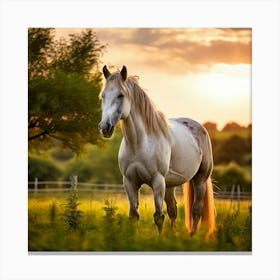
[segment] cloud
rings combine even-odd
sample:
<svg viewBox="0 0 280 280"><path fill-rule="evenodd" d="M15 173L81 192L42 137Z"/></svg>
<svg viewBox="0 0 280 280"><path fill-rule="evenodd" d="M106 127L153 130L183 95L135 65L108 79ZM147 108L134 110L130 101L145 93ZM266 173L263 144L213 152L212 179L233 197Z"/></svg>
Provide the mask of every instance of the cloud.
<svg viewBox="0 0 280 280"><path fill-rule="evenodd" d="M147 65L168 69L177 72L175 74L205 70L205 71L217 63L232 64L251 64L251 29L243 28L185 28L178 29L174 28L113 28L109 29L97 29L97 33L102 43L108 43L108 52L110 52L110 46L123 52L133 52L136 56L141 54L141 59L140 63Z"/></svg>

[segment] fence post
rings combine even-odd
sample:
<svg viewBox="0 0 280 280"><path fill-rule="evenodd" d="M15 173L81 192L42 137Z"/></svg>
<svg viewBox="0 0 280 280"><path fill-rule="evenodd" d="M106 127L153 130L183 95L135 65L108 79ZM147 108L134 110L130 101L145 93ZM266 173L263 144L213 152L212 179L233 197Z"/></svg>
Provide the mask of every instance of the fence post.
<svg viewBox="0 0 280 280"><path fill-rule="evenodd" d="M234 199L235 193L235 184L232 185L231 194L231 199Z"/></svg>
<svg viewBox="0 0 280 280"><path fill-rule="evenodd" d="M74 190L76 190L78 185L78 175L72 175L70 176L71 186L71 191Z"/></svg>
<svg viewBox="0 0 280 280"><path fill-rule="evenodd" d="M237 188L237 198L239 204L240 202L240 186L238 183Z"/></svg>
<svg viewBox="0 0 280 280"><path fill-rule="evenodd" d="M34 184L34 195L37 196L38 188L38 179L39 178L35 177Z"/></svg>

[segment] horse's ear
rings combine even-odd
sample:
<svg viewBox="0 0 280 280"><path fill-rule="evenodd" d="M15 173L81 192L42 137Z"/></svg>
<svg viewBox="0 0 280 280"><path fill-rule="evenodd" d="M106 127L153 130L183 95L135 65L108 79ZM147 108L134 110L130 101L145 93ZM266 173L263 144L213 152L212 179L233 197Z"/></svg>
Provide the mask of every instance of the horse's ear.
<svg viewBox="0 0 280 280"><path fill-rule="evenodd" d="M127 76L127 69L124 65L120 73L123 80L124 82L126 80Z"/></svg>
<svg viewBox="0 0 280 280"><path fill-rule="evenodd" d="M108 71L106 64L103 68L103 73L106 79L108 79L108 78L111 74L109 70Z"/></svg>

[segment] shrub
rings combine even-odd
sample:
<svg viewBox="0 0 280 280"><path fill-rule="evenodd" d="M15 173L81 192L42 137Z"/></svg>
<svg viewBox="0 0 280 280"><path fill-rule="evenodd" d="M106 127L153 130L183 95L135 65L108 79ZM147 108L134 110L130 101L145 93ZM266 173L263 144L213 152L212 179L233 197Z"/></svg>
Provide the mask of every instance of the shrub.
<svg viewBox="0 0 280 280"><path fill-rule="evenodd" d="M251 191L251 172L247 169L245 167L241 167L241 166L234 162L230 162L229 164L225 165L223 165L215 166L213 172L213 177L214 179L222 190L231 190L232 186L235 185L240 185L241 189L241 191Z"/></svg>
<svg viewBox="0 0 280 280"><path fill-rule="evenodd" d="M76 230L78 227L79 226L82 215L82 211L79 210L78 207L81 204L77 201L79 200L77 186L74 186L74 187L67 199L67 203L63 204L64 210L63 214L62 214L66 225L68 226L68 230Z"/></svg>
<svg viewBox="0 0 280 280"><path fill-rule="evenodd" d="M59 148L55 148L51 153L52 158L59 161L66 161L72 159L74 156L74 152L72 150L68 149L67 150L63 150Z"/></svg>
<svg viewBox="0 0 280 280"><path fill-rule="evenodd" d="M40 181L53 180L58 180L61 175L61 173L60 169L55 166L52 162L46 159L44 159L33 157L28 157L28 179L29 181L33 181L36 176Z"/></svg>
<svg viewBox="0 0 280 280"><path fill-rule="evenodd" d="M83 182L87 182L90 181L90 180L94 174L94 172L93 168L90 163L84 160L79 159L72 163L66 171L64 177L66 180L73 174L77 174L79 178L79 181Z"/></svg>
<svg viewBox="0 0 280 280"><path fill-rule="evenodd" d="M78 174L80 182L105 183L118 183L122 182L122 177L118 165L118 151L122 137L119 130L117 130L113 138L109 140L103 148L99 148L95 146L91 145L87 145L86 153L78 157L71 161L67 168L65 172L65 178L67 178L72 174Z"/></svg>

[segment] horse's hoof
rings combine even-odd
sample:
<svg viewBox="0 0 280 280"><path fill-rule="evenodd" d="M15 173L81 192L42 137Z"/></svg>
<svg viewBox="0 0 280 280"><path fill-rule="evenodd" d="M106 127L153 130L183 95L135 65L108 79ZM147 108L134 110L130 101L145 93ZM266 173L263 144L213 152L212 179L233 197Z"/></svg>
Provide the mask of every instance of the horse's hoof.
<svg viewBox="0 0 280 280"><path fill-rule="evenodd" d="M171 229L173 233L177 233L178 232L176 227L172 227Z"/></svg>
<svg viewBox="0 0 280 280"><path fill-rule="evenodd" d="M164 214L158 215L159 214L154 214L154 221L158 228L159 235L162 231L164 220Z"/></svg>
<svg viewBox="0 0 280 280"><path fill-rule="evenodd" d="M174 234L178 233L177 227L174 225L175 226L171 226L171 230Z"/></svg>
<svg viewBox="0 0 280 280"><path fill-rule="evenodd" d="M196 233L196 231L191 231L190 236L193 237Z"/></svg>
<svg viewBox="0 0 280 280"><path fill-rule="evenodd" d="M161 235L163 227L161 226L162 227L158 227L158 234Z"/></svg>
<svg viewBox="0 0 280 280"><path fill-rule="evenodd" d="M139 219L139 214L136 212L130 212L129 217L129 219L133 221L134 219L134 221L138 221Z"/></svg>

